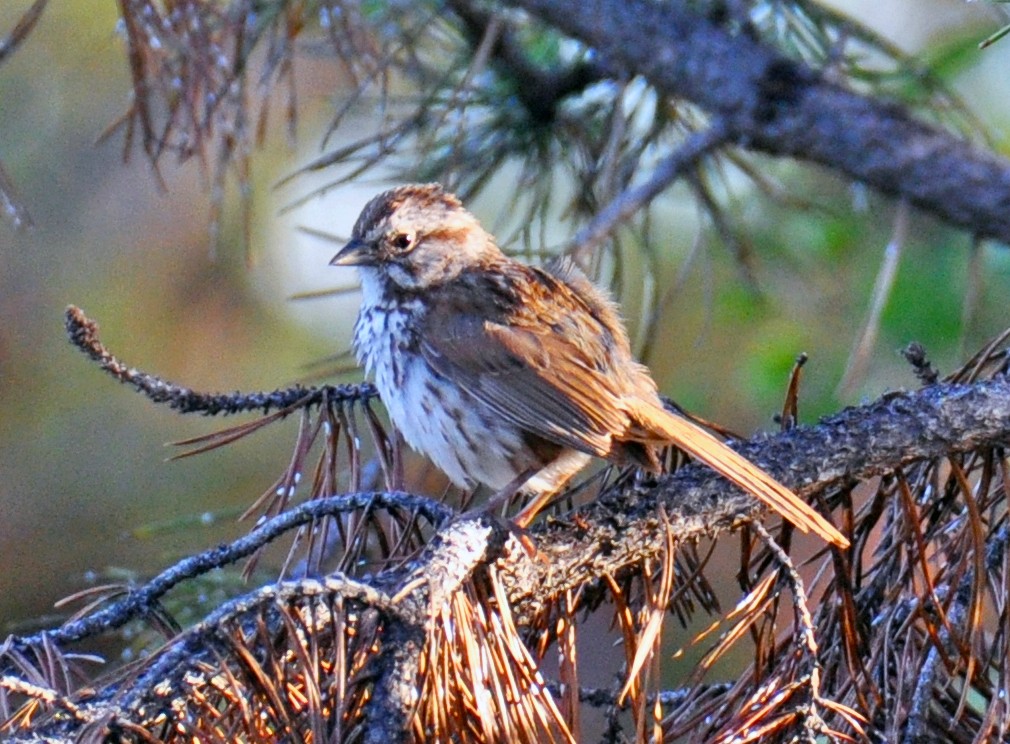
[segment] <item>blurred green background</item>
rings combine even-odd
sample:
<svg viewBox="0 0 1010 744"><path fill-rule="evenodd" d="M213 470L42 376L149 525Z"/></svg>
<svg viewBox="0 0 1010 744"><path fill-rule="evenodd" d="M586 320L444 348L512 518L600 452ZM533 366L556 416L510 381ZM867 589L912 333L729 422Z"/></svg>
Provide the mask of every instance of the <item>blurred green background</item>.
<svg viewBox="0 0 1010 744"><path fill-rule="evenodd" d="M247 265L235 195L230 195L216 252L209 249L207 177L197 163L163 163L164 192L141 155L122 162L122 136L96 146L96 138L129 104L129 80L114 2L52 0L36 31L0 69L0 157L34 219L35 229L21 233L0 222L0 571L0 634L51 611L54 601L120 566L144 574L245 531L233 518L269 485L286 464L296 422L274 426L230 448L172 463L164 443L223 428L228 421L179 416L116 384L65 342L63 308L73 302L101 323L105 343L128 363L199 390L268 390L310 377L313 363L346 349L355 310L354 296L293 303L291 294L351 284L353 276L325 266L336 247L296 231L301 225L345 235L365 200L383 186L375 180L340 189L287 213L280 209L324 179L303 178L280 190L276 181L316 155L341 79L324 59L307 60L297 70L301 118L295 147L277 130L254 159L252 266ZM895 204L816 169L768 161L768 172L819 209L798 211L756 195L745 184L733 196L731 215L753 249L756 287L744 281L730 252L709 229L695 251L696 211L679 188L665 197L660 226L669 236L664 281L684 281L664 304L660 339L647 359L664 391L697 413L743 432L773 425L793 360L801 351L810 354L800 406L804 421L915 381L897 351L913 339L923 342L942 373L1010 323L1010 254L1004 246L982 245L974 257L970 238L914 213L866 375L844 394L837 390L894 226ZM946 80L970 105L1005 153L1010 107L1005 71L1010 65L1010 40L978 53L973 46L1004 22L994 9L981 3L898 1L844 5L900 46L935 57ZM6 33L30 3L8 0L0 4L0 33ZM472 208L491 225L495 214L493 190ZM634 334L640 314L628 287L627 315ZM976 294L970 314L963 311L970 288Z"/></svg>

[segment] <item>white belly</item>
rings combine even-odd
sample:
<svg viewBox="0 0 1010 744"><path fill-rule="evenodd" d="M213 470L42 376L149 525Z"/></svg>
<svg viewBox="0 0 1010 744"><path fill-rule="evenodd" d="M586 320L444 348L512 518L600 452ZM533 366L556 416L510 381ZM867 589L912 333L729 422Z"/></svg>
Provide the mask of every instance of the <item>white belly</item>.
<svg viewBox="0 0 1010 744"><path fill-rule="evenodd" d="M503 488L520 473L539 464L516 430L478 401L434 372L423 358L410 347L410 309L391 311L378 304L378 290L362 270L364 302L355 327L354 346L359 361L374 381L394 425L413 449L424 454L458 486L470 489L479 482L495 489Z"/></svg>

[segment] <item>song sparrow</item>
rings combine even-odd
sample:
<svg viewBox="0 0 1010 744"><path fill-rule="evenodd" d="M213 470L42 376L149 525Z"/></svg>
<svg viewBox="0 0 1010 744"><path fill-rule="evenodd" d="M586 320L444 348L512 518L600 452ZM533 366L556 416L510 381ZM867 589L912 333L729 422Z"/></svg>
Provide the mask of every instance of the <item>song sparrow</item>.
<svg viewBox="0 0 1010 744"><path fill-rule="evenodd" d="M520 487L535 497L517 521L524 526L551 495L557 492L594 456L658 471L657 447L672 442L770 506L798 527L842 546L848 542L835 528L782 484L703 430L664 408L648 370L633 360L626 331L610 298L569 262L540 269L508 258L457 198L436 184L402 186L376 196L365 206L354 227L351 240L330 263L358 266L364 296L352 339L357 357L374 379L395 426L413 448L425 454L459 486Z"/></svg>

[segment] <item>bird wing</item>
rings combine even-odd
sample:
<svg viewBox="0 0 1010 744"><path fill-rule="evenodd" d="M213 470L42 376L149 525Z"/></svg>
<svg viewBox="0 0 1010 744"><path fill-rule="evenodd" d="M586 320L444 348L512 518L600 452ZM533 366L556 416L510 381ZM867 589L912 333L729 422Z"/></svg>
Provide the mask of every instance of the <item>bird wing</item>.
<svg viewBox="0 0 1010 744"><path fill-rule="evenodd" d="M811 531L842 547L849 542L826 520L775 479L700 428L662 408L650 379L631 357L621 327L611 332L610 306L595 300L584 301L561 279L525 266L511 270L519 272L526 299L517 303L515 288L475 284L463 292L447 293L429 309L418 343L421 353L434 371L454 382L507 421L542 438L602 457L614 457L627 442L657 443L669 442L681 447L786 517L803 531Z"/></svg>
<svg viewBox="0 0 1010 744"><path fill-rule="evenodd" d="M494 287L474 287L470 297L481 299L464 307L453 301L438 302L429 310L419 342L422 355L437 373L453 381L507 421L542 438L605 458L613 452L613 435L628 428L628 418L609 368L614 362L615 339L566 285L541 271L522 266L523 276L516 277L533 296L508 308L512 293L494 294ZM549 301L539 302L543 294L550 294Z"/></svg>

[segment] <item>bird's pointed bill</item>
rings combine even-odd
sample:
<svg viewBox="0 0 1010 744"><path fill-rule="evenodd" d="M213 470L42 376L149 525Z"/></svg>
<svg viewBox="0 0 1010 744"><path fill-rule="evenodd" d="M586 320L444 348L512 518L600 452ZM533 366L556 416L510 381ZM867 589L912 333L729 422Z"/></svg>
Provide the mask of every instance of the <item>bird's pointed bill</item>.
<svg viewBox="0 0 1010 744"><path fill-rule="evenodd" d="M351 266L374 265L374 259L368 246L364 241L355 238L346 244L333 258L330 262L330 266Z"/></svg>

